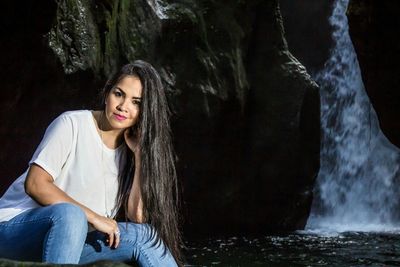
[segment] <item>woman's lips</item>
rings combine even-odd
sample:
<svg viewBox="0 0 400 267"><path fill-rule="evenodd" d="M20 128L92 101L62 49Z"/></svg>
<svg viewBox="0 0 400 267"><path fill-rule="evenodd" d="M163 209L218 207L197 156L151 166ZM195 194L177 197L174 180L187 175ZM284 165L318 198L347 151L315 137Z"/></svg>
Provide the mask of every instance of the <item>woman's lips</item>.
<svg viewBox="0 0 400 267"><path fill-rule="evenodd" d="M122 121L126 119L126 117L122 115L116 114L114 112L114 116L118 121Z"/></svg>

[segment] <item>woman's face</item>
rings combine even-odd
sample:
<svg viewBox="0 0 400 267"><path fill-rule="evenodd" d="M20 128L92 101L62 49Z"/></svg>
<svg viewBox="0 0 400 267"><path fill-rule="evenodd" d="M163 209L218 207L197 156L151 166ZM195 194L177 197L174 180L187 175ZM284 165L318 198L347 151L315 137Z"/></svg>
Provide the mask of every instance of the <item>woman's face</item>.
<svg viewBox="0 0 400 267"><path fill-rule="evenodd" d="M109 93L106 98L105 104L105 114L108 121L112 129L120 129L122 130L132 126L136 123L139 116L141 99L142 91L142 85L138 77L129 75L120 80L119 83L114 86Z"/></svg>

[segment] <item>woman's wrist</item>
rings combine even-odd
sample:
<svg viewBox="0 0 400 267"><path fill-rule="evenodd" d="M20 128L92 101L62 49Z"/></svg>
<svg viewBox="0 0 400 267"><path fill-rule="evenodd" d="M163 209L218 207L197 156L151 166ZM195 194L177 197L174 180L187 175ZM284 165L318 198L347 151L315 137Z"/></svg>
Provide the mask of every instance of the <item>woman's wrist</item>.
<svg viewBox="0 0 400 267"><path fill-rule="evenodd" d="M87 214L86 212L88 222L93 225L95 221L99 215L92 211L87 211Z"/></svg>

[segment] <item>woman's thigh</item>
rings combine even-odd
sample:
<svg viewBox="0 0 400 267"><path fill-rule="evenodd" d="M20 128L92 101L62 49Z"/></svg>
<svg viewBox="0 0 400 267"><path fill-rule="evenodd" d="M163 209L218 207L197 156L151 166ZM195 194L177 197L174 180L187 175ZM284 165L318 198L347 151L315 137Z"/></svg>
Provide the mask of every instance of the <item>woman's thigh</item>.
<svg viewBox="0 0 400 267"><path fill-rule="evenodd" d="M56 263L59 261L69 263L69 260L73 257L69 254L78 254L74 262L78 262L87 232L87 224L86 217L79 207L68 203L59 203L57 204L37 208L26 211L6 222L0 222L0 258L5 258L25 261L47 261ZM81 244L80 248L76 249L71 248L71 244L75 244L74 239L77 236L81 236Z"/></svg>
<svg viewBox="0 0 400 267"><path fill-rule="evenodd" d="M51 209L41 208L38 208L29 210L22 213L13 218L9 221L0 223L0 257L19 260L41 261L42 256L43 240L51 225L51 220L48 214Z"/></svg>
<svg viewBox="0 0 400 267"><path fill-rule="evenodd" d="M106 241L106 237L102 232L94 231L89 233L80 259L80 264L93 262L100 260L109 260L127 262L131 263L136 262L140 266L166 266L177 266L175 261L169 251L165 249L164 243L161 241L157 244L153 245L156 237L155 232L152 232L150 226L146 224L124 223L118 223L121 234L119 247L115 248L109 248Z"/></svg>

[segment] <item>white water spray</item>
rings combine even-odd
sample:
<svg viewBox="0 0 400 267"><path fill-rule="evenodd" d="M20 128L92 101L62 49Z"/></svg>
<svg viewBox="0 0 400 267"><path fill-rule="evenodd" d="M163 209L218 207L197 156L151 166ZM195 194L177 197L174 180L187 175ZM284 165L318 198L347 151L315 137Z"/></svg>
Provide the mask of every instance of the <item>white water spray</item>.
<svg viewBox="0 0 400 267"><path fill-rule="evenodd" d="M307 223L306 229L323 229L337 231L389 231L395 229L399 226L399 178L400 152L398 148L391 144L381 132L376 114L371 105L365 91L356 55L349 35L346 11L349 0L335 0L333 13L329 20L334 30L333 35L334 47L324 69L315 78L321 86L321 117L322 131L321 166L315 189L315 196L310 217Z"/></svg>
<svg viewBox="0 0 400 267"><path fill-rule="evenodd" d="M166 8L161 0L147 0L147 2L157 16L160 20L169 18L168 17L167 14L167 8Z"/></svg>

